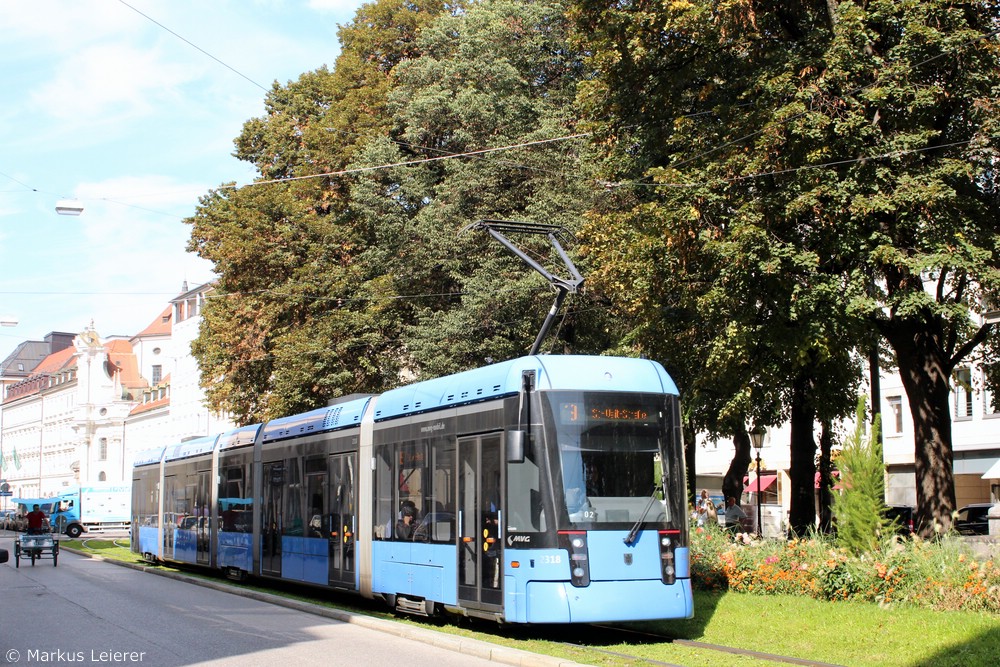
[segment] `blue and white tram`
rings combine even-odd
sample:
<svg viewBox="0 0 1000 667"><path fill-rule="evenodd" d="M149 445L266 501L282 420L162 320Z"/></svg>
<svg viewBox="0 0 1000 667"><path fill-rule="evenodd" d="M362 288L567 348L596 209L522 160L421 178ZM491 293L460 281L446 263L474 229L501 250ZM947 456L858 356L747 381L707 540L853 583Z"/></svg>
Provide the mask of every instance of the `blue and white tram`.
<svg viewBox="0 0 1000 667"><path fill-rule="evenodd" d="M143 453L136 459L133 477L133 550L152 560L198 564L224 570L231 575L291 580L381 598L397 610L420 614L451 613L517 623L574 623L690 617L693 613L690 581L686 490L677 388L661 366L649 360L576 356L530 356L395 389L378 396L352 398L325 408Z"/></svg>

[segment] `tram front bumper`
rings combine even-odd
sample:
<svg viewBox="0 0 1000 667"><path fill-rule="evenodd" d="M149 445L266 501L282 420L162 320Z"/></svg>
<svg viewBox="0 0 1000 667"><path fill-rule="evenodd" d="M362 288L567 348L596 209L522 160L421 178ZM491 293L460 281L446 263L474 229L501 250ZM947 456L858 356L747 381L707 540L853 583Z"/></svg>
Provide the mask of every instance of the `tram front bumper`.
<svg viewBox="0 0 1000 667"><path fill-rule="evenodd" d="M592 582L587 587L574 587L568 582L549 582L535 581L527 583L523 618L517 621L529 623L582 623L679 618L690 618L693 614L692 592L690 579L678 579L675 584L668 586L657 580L644 580Z"/></svg>

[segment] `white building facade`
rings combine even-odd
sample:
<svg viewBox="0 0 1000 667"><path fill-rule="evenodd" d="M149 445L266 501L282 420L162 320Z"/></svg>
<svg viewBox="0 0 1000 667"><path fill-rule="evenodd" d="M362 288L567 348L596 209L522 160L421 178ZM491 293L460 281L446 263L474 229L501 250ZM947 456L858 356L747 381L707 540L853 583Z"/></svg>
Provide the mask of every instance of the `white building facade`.
<svg viewBox="0 0 1000 667"><path fill-rule="evenodd" d="M130 346L119 341L104 344L91 328L74 338L73 345L44 359L28 378L8 386L4 399L0 434L5 462L4 477L15 493L25 497L47 497L60 492L63 488L87 481L121 481L126 478L128 461L124 448L124 421L134 403L130 390L139 380Z"/></svg>
<svg viewBox="0 0 1000 667"><path fill-rule="evenodd" d="M72 345L47 355L34 367L5 379L3 401L0 410L0 449L3 461L2 473L15 497L49 497L63 491L66 487L98 481L129 482L135 453L234 428L232 421L209 410L200 391L198 365L190 354L190 344L197 335L201 305L209 289L206 285L189 291L185 285L183 292L145 330L128 339L117 337L104 341L92 327L73 337Z"/></svg>
<svg viewBox="0 0 1000 667"><path fill-rule="evenodd" d="M983 478L991 467L1000 462L1000 401L985 388L983 368L971 363L957 369L952 379L951 397L955 487L957 508L972 503L996 501L1000 497L1000 479ZM880 396L884 460L886 467L886 503L891 504L916 505L915 455L915 440L912 417L900 376L895 371L880 375ZM786 424L766 430L761 451L762 482L773 475L775 479L762 493L764 527L787 520L789 508L790 429ZM721 482L735 454L735 448L731 440L711 440L700 436L696 458L697 488L707 488L713 495L721 495ZM854 427L853 422L846 422L838 427L837 447ZM751 463L748 481L755 479L755 463ZM756 496L746 495L743 500L755 504Z"/></svg>

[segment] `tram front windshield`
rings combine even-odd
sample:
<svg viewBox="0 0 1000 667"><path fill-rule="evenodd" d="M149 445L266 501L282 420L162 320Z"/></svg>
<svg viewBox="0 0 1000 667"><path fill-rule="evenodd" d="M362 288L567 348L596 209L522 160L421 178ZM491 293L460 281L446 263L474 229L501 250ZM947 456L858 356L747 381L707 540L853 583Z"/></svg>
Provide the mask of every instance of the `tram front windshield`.
<svg viewBox="0 0 1000 667"><path fill-rule="evenodd" d="M683 485L683 472L676 444L671 444L673 414L664 395L585 392L554 392L547 394L545 426L547 443L555 449L553 472L557 486L556 501L561 526L576 529L616 528L629 529L640 520L649 528L675 527L679 519L673 506L674 485ZM668 497L664 503L662 478L668 481Z"/></svg>

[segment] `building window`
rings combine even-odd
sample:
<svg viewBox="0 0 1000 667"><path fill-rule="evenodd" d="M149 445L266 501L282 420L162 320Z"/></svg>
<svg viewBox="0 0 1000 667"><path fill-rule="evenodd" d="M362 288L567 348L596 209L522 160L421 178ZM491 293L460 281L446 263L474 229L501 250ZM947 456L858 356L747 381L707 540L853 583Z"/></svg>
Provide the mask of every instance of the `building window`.
<svg viewBox="0 0 1000 667"><path fill-rule="evenodd" d="M100 438L99 443L98 460L103 461L107 461L107 438Z"/></svg>
<svg viewBox="0 0 1000 667"><path fill-rule="evenodd" d="M99 473L99 477L98 480L102 482L103 482L107 481L107 477L106 472L102 471Z"/></svg>
<svg viewBox="0 0 1000 667"><path fill-rule="evenodd" d="M972 377L970 368L964 367L956 370L953 379L953 391L956 419L968 419L972 417L973 413Z"/></svg>
<svg viewBox="0 0 1000 667"><path fill-rule="evenodd" d="M984 402L984 414L987 416L1000 416L1000 364L994 364L983 368L983 382L984 390L983 394ZM989 381L990 376L997 379L997 386L991 387Z"/></svg>
<svg viewBox="0 0 1000 667"><path fill-rule="evenodd" d="M151 383L154 385L158 385L162 378L162 365L152 365L152 374Z"/></svg>
<svg viewBox="0 0 1000 667"><path fill-rule="evenodd" d="M887 400L889 411L888 417L885 421L886 435L898 435L903 433L903 417L902 400L901 396L888 396Z"/></svg>

